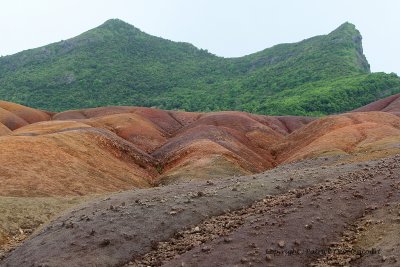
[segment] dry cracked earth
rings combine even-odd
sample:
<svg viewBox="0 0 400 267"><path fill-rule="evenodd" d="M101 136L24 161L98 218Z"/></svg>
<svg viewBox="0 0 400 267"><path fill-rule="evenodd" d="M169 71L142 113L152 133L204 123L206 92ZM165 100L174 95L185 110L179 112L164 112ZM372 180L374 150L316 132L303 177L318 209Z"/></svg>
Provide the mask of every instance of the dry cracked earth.
<svg viewBox="0 0 400 267"><path fill-rule="evenodd" d="M0 103L0 266L400 266L400 94L367 105L353 112L320 118L264 116L238 112L191 113L135 107L111 107L53 113L34 109L7 102Z"/></svg>

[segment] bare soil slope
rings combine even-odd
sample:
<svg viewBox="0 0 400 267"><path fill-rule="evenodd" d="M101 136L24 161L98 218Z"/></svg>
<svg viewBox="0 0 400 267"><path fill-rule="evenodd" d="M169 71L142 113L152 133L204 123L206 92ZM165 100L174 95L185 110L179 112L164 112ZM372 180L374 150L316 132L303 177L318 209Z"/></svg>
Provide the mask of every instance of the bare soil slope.
<svg viewBox="0 0 400 267"><path fill-rule="evenodd" d="M34 109L28 107L13 103L4 101L0 101L0 122L6 126L10 129L13 130L25 125L41 121L49 120L51 116L51 113L46 112Z"/></svg>
<svg viewBox="0 0 400 267"><path fill-rule="evenodd" d="M275 161L270 149L282 140L285 136L295 129L310 122L312 118L297 117L279 118L253 115L241 112L224 112L207 114L169 111L136 107L110 107L71 111L53 114L6 102L0 102L4 117L2 121L6 127L1 127L0 148L3 154L0 159L1 183L0 194L4 196L55 196L78 195L109 192L134 188L143 188L160 183L167 183L186 180L255 173L274 167Z"/></svg>
<svg viewBox="0 0 400 267"><path fill-rule="evenodd" d="M324 252L339 246L346 232L371 211L400 204L399 187L400 155L382 160L348 164L338 163L341 157L334 157L309 160L282 166L258 175L216 180L212 182L191 182L145 190L136 190L121 193L85 204L78 209L55 220L11 253L1 262L2 266L117 266L125 264L136 266L235 266L308 266L312 264L321 264L326 261ZM363 260L353 252L354 259Z"/></svg>
<svg viewBox="0 0 400 267"><path fill-rule="evenodd" d="M380 100L374 102L367 105L354 110L354 112L359 112L378 111L382 111L394 113L398 115L400 115L400 94L396 94Z"/></svg>
<svg viewBox="0 0 400 267"><path fill-rule="evenodd" d="M317 156L333 154L343 154L354 155L359 152L366 152L367 148L372 152L373 149L378 150L381 148L386 151L390 145L397 148L400 141L400 118L390 113L382 112L357 112L325 117L314 121L289 135L277 147L277 163L290 162L306 158L312 158ZM382 146L385 142L385 147Z"/></svg>

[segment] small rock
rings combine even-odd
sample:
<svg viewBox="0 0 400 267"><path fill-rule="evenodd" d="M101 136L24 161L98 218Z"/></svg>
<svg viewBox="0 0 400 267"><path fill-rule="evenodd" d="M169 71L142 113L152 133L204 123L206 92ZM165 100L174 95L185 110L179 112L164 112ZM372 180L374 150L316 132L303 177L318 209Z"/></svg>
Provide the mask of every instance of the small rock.
<svg viewBox="0 0 400 267"><path fill-rule="evenodd" d="M243 264L249 261L248 260L248 259L244 257L242 258L241 258L240 262Z"/></svg>
<svg viewBox="0 0 400 267"><path fill-rule="evenodd" d="M393 263L397 263L397 258L393 255L392 255L388 257L387 258L388 263L393 264Z"/></svg>
<svg viewBox="0 0 400 267"><path fill-rule="evenodd" d="M103 247L107 246L111 243L109 239L103 239L100 244L101 247Z"/></svg>
<svg viewBox="0 0 400 267"><path fill-rule="evenodd" d="M272 256L268 254L267 254L265 258L266 261L272 261Z"/></svg>
<svg viewBox="0 0 400 267"><path fill-rule="evenodd" d="M285 245L285 241L282 240L278 242L278 246L281 248L283 248Z"/></svg>
<svg viewBox="0 0 400 267"><path fill-rule="evenodd" d="M232 238L225 237L223 241L226 243L231 243L232 242Z"/></svg>
<svg viewBox="0 0 400 267"><path fill-rule="evenodd" d="M212 249L208 246L205 246L201 248L201 251L204 252L208 252Z"/></svg>
<svg viewBox="0 0 400 267"><path fill-rule="evenodd" d="M197 233L200 232L200 227L196 226L193 231L193 232Z"/></svg>

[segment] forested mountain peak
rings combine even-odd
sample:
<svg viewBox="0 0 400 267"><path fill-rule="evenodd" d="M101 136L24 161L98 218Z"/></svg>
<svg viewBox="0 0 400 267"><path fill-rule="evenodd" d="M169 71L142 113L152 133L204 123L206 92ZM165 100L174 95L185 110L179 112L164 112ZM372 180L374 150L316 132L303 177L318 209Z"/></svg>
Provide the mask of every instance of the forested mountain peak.
<svg viewBox="0 0 400 267"><path fill-rule="evenodd" d="M58 111L62 110L114 105L144 106L193 111L240 110L264 114L299 115L318 115L342 112L353 109L399 91L400 85L397 75L371 74L368 62L363 53L361 35L353 24L346 22L328 34L313 37L294 43L277 45L246 56L235 58L225 58L214 55L189 43L177 42L150 35L119 19L111 19L99 26L70 39L0 58L0 98L37 108Z"/></svg>

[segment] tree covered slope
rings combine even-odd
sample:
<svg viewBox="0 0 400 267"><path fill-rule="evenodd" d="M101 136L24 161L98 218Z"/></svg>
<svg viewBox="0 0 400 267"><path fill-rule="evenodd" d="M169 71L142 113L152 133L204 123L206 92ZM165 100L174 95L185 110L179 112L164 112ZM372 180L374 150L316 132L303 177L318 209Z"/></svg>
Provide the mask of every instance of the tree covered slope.
<svg viewBox="0 0 400 267"><path fill-rule="evenodd" d="M318 36L291 44L281 44L250 55L238 58L222 58L195 47L191 44L171 41L149 35L120 20L113 19L74 38L0 58L0 98L30 106L54 111L112 105L130 105L156 107L164 109L178 109L190 111L239 110L265 114L294 115L320 115L347 111L400 91L400 78L393 74L375 73L371 74L369 65L362 51L361 35L351 23L345 23L327 35Z"/></svg>

